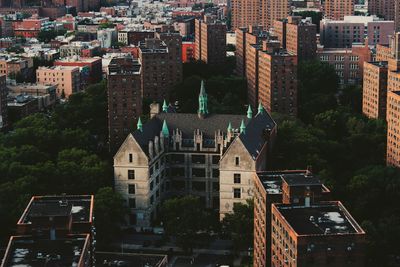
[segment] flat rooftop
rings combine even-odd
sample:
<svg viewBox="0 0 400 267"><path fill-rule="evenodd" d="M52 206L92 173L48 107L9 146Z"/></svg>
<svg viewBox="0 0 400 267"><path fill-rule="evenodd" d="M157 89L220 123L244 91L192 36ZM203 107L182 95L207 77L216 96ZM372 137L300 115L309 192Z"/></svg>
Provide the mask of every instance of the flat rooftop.
<svg viewBox="0 0 400 267"><path fill-rule="evenodd" d="M147 254L125 253L122 254L120 253L96 252L96 266L104 267L115 266L124 266L149 267L153 267L166 266L167 259L167 255L151 254Z"/></svg>
<svg viewBox="0 0 400 267"><path fill-rule="evenodd" d="M89 245L89 235L77 235L55 240L43 239L38 239L31 236L11 236L7 249L2 267L26 267L59 266L77 266L80 260L85 247Z"/></svg>
<svg viewBox="0 0 400 267"><path fill-rule="evenodd" d="M284 180L287 183L292 186L301 185L322 185L319 179L311 174L306 170L295 170L293 171L287 171L275 172L277 171L269 172L261 172L257 173L257 177L258 176L265 189L268 194L282 194L282 184Z"/></svg>
<svg viewBox="0 0 400 267"><path fill-rule="evenodd" d="M352 217L340 202L320 202L322 203L315 204L308 207L304 206L296 206L281 204L276 205L277 209L288 223L298 235L331 235L346 234L365 233L362 229Z"/></svg>
<svg viewBox="0 0 400 267"><path fill-rule="evenodd" d="M375 61L373 62L368 62L368 63L378 67L382 67L387 68L388 66L388 62L386 61Z"/></svg>
<svg viewBox="0 0 400 267"><path fill-rule="evenodd" d="M72 221L75 223L83 222L87 222L91 221L92 214L93 208L93 196L48 196L38 197L34 196L31 200L19 221L18 224L27 224L31 223L32 218L38 217L57 216L67 216L72 215Z"/></svg>

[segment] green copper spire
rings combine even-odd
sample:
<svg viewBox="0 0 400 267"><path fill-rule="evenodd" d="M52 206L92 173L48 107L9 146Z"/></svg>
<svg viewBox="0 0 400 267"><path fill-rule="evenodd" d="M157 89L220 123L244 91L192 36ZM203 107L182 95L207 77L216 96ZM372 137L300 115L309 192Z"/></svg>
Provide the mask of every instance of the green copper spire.
<svg viewBox="0 0 400 267"><path fill-rule="evenodd" d="M264 108L261 103L259 103L258 110L258 114L263 114L265 110L264 109Z"/></svg>
<svg viewBox="0 0 400 267"><path fill-rule="evenodd" d="M162 108L163 113L164 112L168 112L168 106L165 99L164 100Z"/></svg>
<svg viewBox="0 0 400 267"><path fill-rule="evenodd" d="M252 109L250 104L248 107L247 114L247 118L251 119L253 116L253 114Z"/></svg>
<svg viewBox="0 0 400 267"><path fill-rule="evenodd" d="M208 114L208 97L205 89L204 80L202 80L201 83L201 87L199 97L199 106L198 113L200 117L203 117Z"/></svg>
<svg viewBox="0 0 400 267"><path fill-rule="evenodd" d="M164 120L162 128L162 132L164 136L165 137L169 137L169 130L167 125L166 120Z"/></svg>
<svg viewBox="0 0 400 267"><path fill-rule="evenodd" d="M142 132L143 130L143 126L140 116L137 123L137 130L138 130Z"/></svg>
<svg viewBox="0 0 400 267"><path fill-rule="evenodd" d="M240 129L240 133L241 133L245 134L246 128L245 123L244 125L244 120L241 121Z"/></svg>
<svg viewBox="0 0 400 267"><path fill-rule="evenodd" d="M227 130L227 132L231 132L232 130L232 126L231 122L229 122Z"/></svg>

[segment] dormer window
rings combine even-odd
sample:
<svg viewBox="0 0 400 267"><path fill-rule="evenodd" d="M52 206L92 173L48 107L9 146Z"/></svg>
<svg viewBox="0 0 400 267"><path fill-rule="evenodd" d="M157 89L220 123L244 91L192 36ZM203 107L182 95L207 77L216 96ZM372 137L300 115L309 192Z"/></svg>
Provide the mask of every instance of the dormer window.
<svg viewBox="0 0 400 267"><path fill-rule="evenodd" d="M240 162L240 158L239 157L235 157L235 166L239 166Z"/></svg>

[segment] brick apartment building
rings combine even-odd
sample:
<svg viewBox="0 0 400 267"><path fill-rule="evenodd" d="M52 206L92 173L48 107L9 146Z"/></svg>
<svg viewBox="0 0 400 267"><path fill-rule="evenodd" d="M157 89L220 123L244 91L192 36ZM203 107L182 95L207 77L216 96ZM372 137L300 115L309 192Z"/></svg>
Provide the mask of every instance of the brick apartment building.
<svg viewBox="0 0 400 267"><path fill-rule="evenodd" d="M268 32L264 31L261 26L249 26L244 28L236 29L235 33L236 35L236 74L243 77L246 77L246 73L247 61L246 54L248 50L252 45L261 44L262 40L266 40L269 36Z"/></svg>
<svg viewBox="0 0 400 267"><path fill-rule="evenodd" d="M368 13L371 15L376 15L385 19L386 20L390 20L395 22L395 27L396 31L400 31L400 14L398 13L400 5L400 2L395 0L369 0L368 3Z"/></svg>
<svg viewBox="0 0 400 267"><path fill-rule="evenodd" d="M342 20L346 16L350 16L354 15L354 5L355 0L325 0L324 10L325 16L326 18L336 20Z"/></svg>
<svg viewBox="0 0 400 267"><path fill-rule="evenodd" d="M7 95L6 78L7 76L3 74L1 74L0 79L0 131L8 126L8 118L7 99Z"/></svg>
<svg viewBox="0 0 400 267"><path fill-rule="evenodd" d="M129 57L123 58L113 58L110 63L108 69L107 83L108 105L108 116L109 138L109 143L110 151L115 152L122 143L128 134L133 128L142 112L142 101L141 78L141 66L138 61Z"/></svg>
<svg viewBox="0 0 400 267"><path fill-rule="evenodd" d="M131 30L127 29L129 30L124 30L118 31L118 41L127 45L133 45L137 46L140 42L144 42L146 38L154 38L154 31L139 31Z"/></svg>
<svg viewBox="0 0 400 267"><path fill-rule="evenodd" d="M182 45L182 61L183 63L187 63L195 60L195 48L196 46L194 42L183 42Z"/></svg>
<svg viewBox="0 0 400 267"><path fill-rule="evenodd" d="M377 118L384 119L386 116L386 108L388 73L388 63L385 61L380 61L376 62L364 62L363 87L363 95L362 110L363 114L370 118L379 119Z"/></svg>
<svg viewBox="0 0 400 267"><path fill-rule="evenodd" d="M11 237L7 246L3 260L0 266L5 267L14 266L16 262L21 265L28 266L36 265L45 266L67 266L88 267L92 266L94 255L92 241L94 240L93 227L93 210L94 196L70 196L33 196L18 222L16 228L17 235ZM31 252L35 250L35 253L21 253L21 251Z"/></svg>
<svg viewBox="0 0 400 267"><path fill-rule="evenodd" d="M167 41L170 45L171 49L167 46L166 42L158 38L151 39L147 39L139 44L139 57L142 67L141 78L143 97L155 101L162 101L168 97L171 88L182 80L182 70L181 47L177 48L176 45L181 46L181 41L172 41L174 40Z"/></svg>
<svg viewBox="0 0 400 267"><path fill-rule="evenodd" d="M365 233L346 210L340 202L327 202L330 198L330 191L308 170L298 170L294 171L270 172L259 172L254 175L254 256L253 263L254 267L277 266L308 266L312 264L316 266L325 266L329 263L333 266L346 266L350 260L356 266L362 266L364 253Z"/></svg>
<svg viewBox="0 0 400 267"><path fill-rule="evenodd" d="M396 167L400 168L400 91L389 91L387 94L387 112L386 119L388 124L387 143L387 165ZM400 87L396 88L399 89Z"/></svg>
<svg viewBox="0 0 400 267"><path fill-rule="evenodd" d="M15 37L16 36L21 36L27 38L36 38L41 30L47 30L53 28L54 28L54 23L49 20L49 18L40 18L37 16L32 16L34 17L24 19L21 21L17 21L13 23L13 28Z"/></svg>
<svg viewBox="0 0 400 267"><path fill-rule="evenodd" d="M203 20L199 19L195 19L195 59L200 60L208 64L217 65L221 65L225 63L226 57L226 30L227 32L226 24L216 20L210 16L204 16Z"/></svg>
<svg viewBox="0 0 400 267"><path fill-rule="evenodd" d="M290 53L297 55L299 62L306 60L311 60L315 59L316 55L317 47L316 33L317 28L315 24L313 24L309 18L303 19L299 16L290 16L286 19L277 21L274 22L274 35L276 35L281 44L282 48L286 49Z"/></svg>
<svg viewBox="0 0 400 267"><path fill-rule="evenodd" d="M37 83L47 85L57 85L57 97L63 97L68 98L71 94L79 92L81 89L81 76L80 71L78 67L64 66L55 66L51 67L39 67L36 72Z"/></svg>
<svg viewBox="0 0 400 267"><path fill-rule="evenodd" d="M368 40L368 45L387 44L389 43L389 35L393 34L394 30L394 21L385 21L375 16L347 16L342 20L335 20L323 19L320 23L320 43L326 48L350 48L354 43L361 44Z"/></svg>
<svg viewBox="0 0 400 267"><path fill-rule="evenodd" d="M241 0L231 0L232 24L232 29L235 30L238 28L248 27L250 25L258 25L262 26L265 31L272 27L275 20L280 20L285 18L289 15L290 9L290 4L288 0L249 0L245 1Z"/></svg>
<svg viewBox="0 0 400 267"><path fill-rule="evenodd" d="M15 57L6 56L6 55L0 57L0 74L5 74L8 76L7 77L15 79L17 75L19 75L25 79L26 79L30 77L33 71L33 58Z"/></svg>
<svg viewBox="0 0 400 267"><path fill-rule="evenodd" d="M289 204L272 204L272 244L271 249L272 261L272 266L284 266L292 263L299 267L312 265L317 266L332 266L337 267L348 266L361 267L365 266L365 258L366 236L364 231L340 202L336 201L329 201L300 206Z"/></svg>
<svg viewBox="0 0 400 267"><path fill-rule="evenodd" d="M81 57L68 57L70 58L65 58L58 60L54 61L54 66L66 66L79 67L81 70L81 83L85 86L88 84L92 84L100 82L102 79L102 59L99 57L79 58Z"/></svg>
<svg viewBox="0 0 400 267"><path fill-rule="evenodd" d="M360 84L363 78L363 74L364 62L368 62L372 60L372 53L368 45L354 45L350 48L325 48L319 47L317 51L317 57L320 61L325 62L333 66L339 78L339 82L342 87L349 84Z"/></svg>
<svg viewBox="0 0 400 267"><path fill-rule="evenodd" d="M258 102L264 106L269 113L276 112L296 117L297 115L297 65L298 60L296 55L278 47L281 44L277 41L264 41L262 51L259 52L258 57Z"/></svg>

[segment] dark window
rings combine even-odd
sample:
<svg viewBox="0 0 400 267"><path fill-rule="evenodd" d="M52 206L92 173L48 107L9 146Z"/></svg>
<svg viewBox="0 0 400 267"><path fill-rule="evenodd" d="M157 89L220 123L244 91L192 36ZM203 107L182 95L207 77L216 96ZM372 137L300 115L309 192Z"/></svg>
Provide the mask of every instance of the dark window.
<svg viewBox="0 0 400 267"><path fill-rule="evenodd" d="M193 182L192 183L192 189L196 191L205 191L206 189L206 183L204 182L199 182L195 181Z"/></svg>
<svg viewBox="0 0 400 267"><path fill-rule="evenodd" d="M132 225L136 225L137 223L137 218L136 214L132 214L128 217L130 217L130 224Z"/></svg>
<svg viewBox="0 0 400 267"><path fill-rule="evenodd" d="M154 202L154 195L152 195L150 199L150 204L153 204Z"/></svg>
<svg viewBox="0 0 400 267"><path fill-rule="evenodd" d="M241 198L241 189L239 188L235 188L234 191L234 198Z"/></svg>
<svg viewBox="0 0 400 267"><path fill-rule="evenodd" d="M128 179L132 180L135 179L135 171L133 170L128 170Z"/></svg>
<svg viewBox="0 0 400 267"><path fill-rule="evenodd" d="M192 163L201 164L205 164L205 156L203 155L193 155L191 156L192 158Z"/></svg>
<svg viewBox="0 0 400 267"><path fill-rule="evenodd" d="M128 188L128 193L131 194L135 194L135 185L133 184L134 185L129 185Z"/></svg>
<svg viewBox="0 0 400 267"><path fill-rule="evenodd" d="M150 190L153 190L154 182L153 184L153 180L150 184Z"/></svg>
<svg viewBox="0 0 400 267"><path fill-rule="evenodd" d="M195 177L205 177L206 175L206 170L203 168L192 168L192 176Z"/></svg>
<svg viewBox="0 0 400 267"><path fill-rule="evenodd" d="M213 191L219 191L219 183L217 182L213 182Z"/></svg>
<svg viewBox="0 0 400 267"><path fill-rule="evenodd" d="M239 157L235 157L235 164L237 167L240 163L240 161Z"/></svg>
<svg viewBox="0 0 400 267"><path fill-rule="evenodd" d="M219 178L219 169L212 169L212 174L213 178Z"/></svg>
<svg viewBox="0 0 400 267"><path fill-rule="evenodd" d="M236 184L240 184L241 182L241 174L234 174L234 183Z"/></svg>
<svg viewBox="0 0 400 267"><path fill-rule="evenodd" d="M132 163L133 161L133 155L131 154L129 154L129 162Z"/></svg>
<svg viewBox="0 0 400 267"><path fill-rule="evenodd" d="M220 158L220 156L212 156L212 164L219 164Z"/></svg>
<svg viewBox="0 0 400 267"><path fill-rule="evenodd" d="M136 199L134 198L129 198L129 207L132 208L136 208Z"/></svg>

